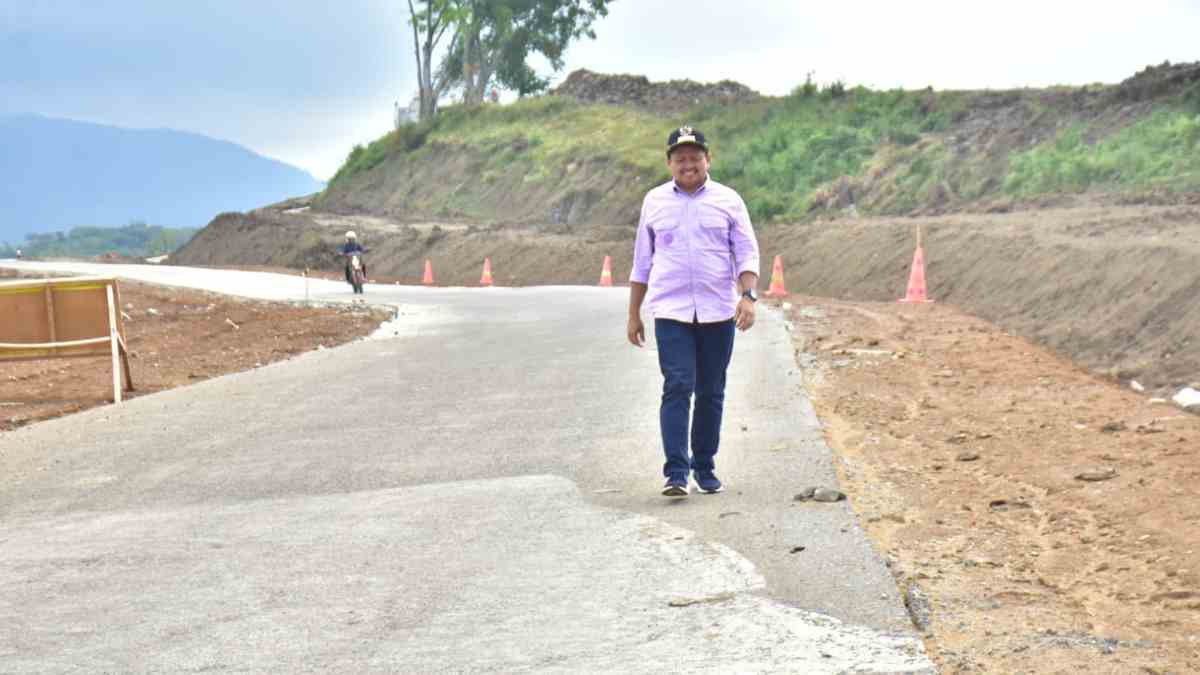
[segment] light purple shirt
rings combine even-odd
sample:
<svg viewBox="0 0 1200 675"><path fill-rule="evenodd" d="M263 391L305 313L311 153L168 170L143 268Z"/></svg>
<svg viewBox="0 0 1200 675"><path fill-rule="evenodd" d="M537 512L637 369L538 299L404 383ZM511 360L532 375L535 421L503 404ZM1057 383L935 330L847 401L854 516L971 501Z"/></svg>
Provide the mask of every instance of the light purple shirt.
<svg viewBox="0 0 1200 675"><path fill-rule="evenodd" d="M744 202L734 190L709 178L693 195L679 189L673 180L650 190L644 199L637 232L630 281L648 285L646 307L653 317L688 322L711 323L733 319L738 299L737 278L745 271L759 273L759 251L753 228Z"/></svg>

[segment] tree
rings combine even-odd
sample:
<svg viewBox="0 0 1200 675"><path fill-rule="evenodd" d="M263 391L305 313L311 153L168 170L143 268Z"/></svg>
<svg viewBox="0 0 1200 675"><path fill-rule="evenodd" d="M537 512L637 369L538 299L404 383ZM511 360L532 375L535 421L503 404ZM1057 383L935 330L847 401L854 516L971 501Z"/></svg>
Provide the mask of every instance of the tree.
<svg viewBox="0 0 1200 675"><path fill-rule="evenodd" d="M449 27L456 24L462 12L462 0L425 0L417 5L424 5L418 10L414 5L413 0L408 0L418 76L420 107L419 118L422 122L436 115L438 99L450 88L450 80L439 75L435 82L432 62L434 51Z"/></svg>
<svg viewBox="0 0 1200 675"><path fill-rule="evenodd" d="M457 27L457 33L440 71L446 79L462 89L464 103L475 106L482 103L490 86L498 85L522 95L543 92L549 85L549 78L540 77L526 61L534 52L545 57L555 71L562 69L565 50L572 41L584 36L595 38L592 25L596 19L607 15L609 0L462 0L462 10Z"/></svg>
<svg viewBox="0 0 1200 675"><path fill-rule="evenodd" d="M419 13L410 2L421 92L421 118L426 119L435 113L437 99L454 87L461 88L464 104L481 105L490 86L498 85L523 95L544 91L549 85L549 78L540 77L526 61L534 53L544 56L556 72L563 67L563 55L570 42L583 36L594 38L595 34L591 27L596 19L607 15L609 0L427 0ZM432 67L433 52L450 25L454 27L452 40L440 65L435 71Z"/></svg>

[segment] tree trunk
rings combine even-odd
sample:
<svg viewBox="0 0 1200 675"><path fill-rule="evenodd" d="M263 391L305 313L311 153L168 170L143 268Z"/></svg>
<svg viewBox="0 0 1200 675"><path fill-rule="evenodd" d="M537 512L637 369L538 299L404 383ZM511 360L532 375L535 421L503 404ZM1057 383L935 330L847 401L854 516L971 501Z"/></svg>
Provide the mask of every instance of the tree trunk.
<svg viewBox="0 0 1200 675"><path fill-rule="evenodd" d="M435 46L445 29L446 23L440 13L444 8L439 8L439 15L435 20L433 0L426 2L426 19L424 23L424 35L422 36L416 20L416 11L411 0L409 0L410 15L413 19L412 23L415 58L416 56L420 104L419 121L425 121L432 118L437 113L437 103L441 93L436 86L433 78L432 59Z"/></svg>

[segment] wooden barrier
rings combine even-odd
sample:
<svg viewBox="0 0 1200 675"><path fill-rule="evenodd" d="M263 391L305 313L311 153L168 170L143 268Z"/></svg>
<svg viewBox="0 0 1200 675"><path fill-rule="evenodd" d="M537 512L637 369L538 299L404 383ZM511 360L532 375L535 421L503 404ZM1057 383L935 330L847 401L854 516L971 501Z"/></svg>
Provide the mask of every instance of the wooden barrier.
<svg viewBox="0 0 1200 675"><path fill-rule="evenodd" d="M59 358L110 356L112 361L114 403L120 403L122 399L121 375L123 371L125 390L133 390L120 308L120 297L117 279L110 277L72 277L68 278L27 280L0 282L0 360L25 360Z"/></svg>

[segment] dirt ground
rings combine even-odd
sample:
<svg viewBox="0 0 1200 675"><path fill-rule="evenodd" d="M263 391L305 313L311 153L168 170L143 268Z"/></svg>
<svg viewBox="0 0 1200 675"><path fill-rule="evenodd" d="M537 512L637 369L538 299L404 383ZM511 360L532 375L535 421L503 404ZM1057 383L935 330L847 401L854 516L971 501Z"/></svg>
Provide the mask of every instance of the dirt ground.
<svg viewBox="0 0 1200 675"><path fill-rule="evenodd" d="M303 352L348 342L371 333L387 316L382 312L362 307L305 307L291 304L245 300L199 291L122 282L120 286L135 391L125 394L131 398L282 360ZM112 402L111 365L105 357L12 362L0 361L0 433L42 420ZM11 271L0 271L0 279L16 277Z"/></svg>
<svg viewBox="0 0 1200 675"><path fill-rule="evenodd" d="M922 595L931 609L926 638L928 651L945 673L1200 673L1200 462L1200 418L1112 380L1100 379L1050 351L946 305L849 302L794 296L788 299L797 354L829 442L840 457L839 472L850 501L919 615Z"/></svg>

